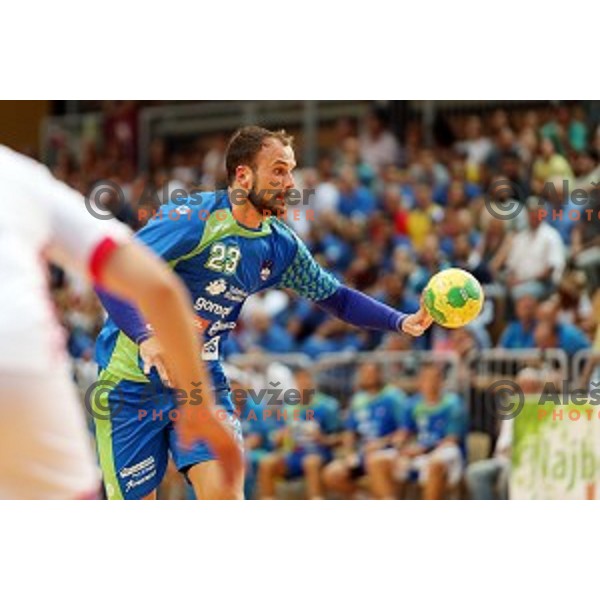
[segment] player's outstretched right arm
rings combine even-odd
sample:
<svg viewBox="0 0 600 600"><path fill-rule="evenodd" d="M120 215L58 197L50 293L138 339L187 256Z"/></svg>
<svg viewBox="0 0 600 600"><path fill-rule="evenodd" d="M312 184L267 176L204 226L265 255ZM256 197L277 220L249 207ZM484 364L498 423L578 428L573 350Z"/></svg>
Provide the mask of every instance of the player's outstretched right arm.
<svg viewBox="0 0 600 600"><path fill-rule="evenodd" d="M199 438L204 439L215 453L224 471L228 482L232 482L238 477L243 467L240 450L228 428L215 415L212 395L208 377L202 361L199 341L194 325L194 315L188 293L177 277L150 251L135 242L116 248L108 258L99 276L101 286L136 305L152 327L163 348L176 387L184 390L190 395L192 390L199 387L193 383L203 382L201 389L205 390L204 402L196 405L185 404L178 425L183 444L189 444Z"/></svg>

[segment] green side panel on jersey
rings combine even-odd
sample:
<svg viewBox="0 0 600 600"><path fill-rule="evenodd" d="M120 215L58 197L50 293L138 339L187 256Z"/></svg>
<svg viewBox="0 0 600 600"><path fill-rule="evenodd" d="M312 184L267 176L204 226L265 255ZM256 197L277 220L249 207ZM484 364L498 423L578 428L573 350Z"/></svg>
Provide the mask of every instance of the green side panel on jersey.
<svg viewBox="0 0 600 600"><path fill-rule="evenodd" d="M128 337L120 330L117 338L117 342L111 356L110 361L106 368L112 374L122 379L148 384L149 380L138 366L138 357L139 347Z"/></svg>
<svg viewBox="0 0 600 600"><path fill-rule="evenodd" d="M112 427L108 397L109 392L120 383L121 378L103 370L99 376L98 382L94 395L91 399L95 426L95 434L99 460L106 492L108 500L123 500L123 495L117 477L113 448Z"/></svg>

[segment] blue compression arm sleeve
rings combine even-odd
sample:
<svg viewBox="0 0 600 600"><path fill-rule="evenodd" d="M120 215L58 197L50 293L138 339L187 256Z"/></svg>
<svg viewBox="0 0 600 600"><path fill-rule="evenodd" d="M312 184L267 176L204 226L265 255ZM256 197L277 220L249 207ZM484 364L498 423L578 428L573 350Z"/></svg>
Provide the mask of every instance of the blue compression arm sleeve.
<svg viewBox="0 0 600 600"><path fill-rule="evenodd" d="M316 303L320 307L342 320L358 327L378 330L399 332L403 321L408 315L398 311L358 291L342 285L336 292L329 297Z"/></svg>
<svg viewBox="0 0 600 600"><path fill-rule="evenodd" d="M139 344L153 335L148 329L144 320L139 312L130 304L96 287L95 290L103 305L114 323L133 341L137 344Z"/></svg>

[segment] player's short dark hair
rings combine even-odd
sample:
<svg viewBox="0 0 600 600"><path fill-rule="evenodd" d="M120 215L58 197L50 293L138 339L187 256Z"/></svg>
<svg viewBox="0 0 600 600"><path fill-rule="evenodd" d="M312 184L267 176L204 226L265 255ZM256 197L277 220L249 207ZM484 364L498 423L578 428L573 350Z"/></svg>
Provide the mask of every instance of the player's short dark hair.
<svg viewBox="0 0 600 600"><path fill-rule="evenodd" d="M273 131L257 126L247 126L239 129L233 134L229 141L226 152L225 158L227 177L228 182L232 183L235 179L236 168L240 165L247 165L254 169L255 166L255 160L266 140L271 139L279 140L285 146L291 146L293 142L293 137L287 134L285 130Z"/></svg>

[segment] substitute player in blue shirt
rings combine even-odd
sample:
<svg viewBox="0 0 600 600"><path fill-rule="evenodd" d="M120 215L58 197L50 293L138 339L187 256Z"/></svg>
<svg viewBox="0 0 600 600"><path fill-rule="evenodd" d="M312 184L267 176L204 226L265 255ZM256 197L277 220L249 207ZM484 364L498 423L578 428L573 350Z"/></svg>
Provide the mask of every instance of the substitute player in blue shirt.
<svg viewBox="0 0 600 600"><path fill-rule="evenodd" d="M283 132L273 132L252 125L235 132L226 151L228 190L197 194L163 206L159 212L136 236L164 259L186 284L196 309L198 330L205 338L202 359L208 362L217 401L222 406L224 418L239 435L240 428L230 396L228 383L220 363L220 346L230 330L234 328L244 301L252 294L270 288L288 288L315 302L323 309L355 326L420 335L430 326L432 320L423 308L411 316L401 313L345 286L318 265L297 235L281 220L268 213L283 212L294 183L292 172L296 165L291 138ZM108 419L96 420L96 439L108 498L152 498L164 474L169 450L177 467L191 482L198 498L243 498L243 472L235 485L225 485L213 455L205 444L199 443L190 449L180 446L173 423L182 399L169 386L171 380L161 345L135 309L102 293L101 298L110 316L97 340L97 360L101 370L100 380L110 386L109 403L115 405Z"/></svg>
<svg viewBox="0 0 600 600"><path fill-rule="evenodd" d="M391 445L395 434L400 430L405 419L406 401L404 393L394 386L385 384L382 367L379 363L368 362L362 364L357 371L357 390L351 399L342 440L342 449L341 456L326 467L323 474L324 482L329 489L342 494L346 497L350 497L357 492L357 481L365 475L369 475L369 486L375 496L377 490L373 488L371 473L372 459L380 453L392 450Z"/></svg>
<svg viewBox="0 0 600 600"><path fill-rule="evenodd" d="M323 495L321 481L321 468L333 459L333 448L339 437L340 424L339 413L339 404L336 399L316 389L314 378L308 369L298 368L294 374L296 387L303 399L297 406L286 408L286 419L278 422L279 427L271 433L275 451L260 459L258 474L260 485L261 499L271 499L275 497L276 480L281 477L292 479L303 477L306 483L306 494L308 499L321 499Z"/></svg>
<svg viewBox="0 0 600 600"><path fill-rule="evenodd" d="M467 429L467 417L463 401L456 393L444 389L444 375L443 366L435 363L421 364L419 382L419 391L404 414L403 425L393 441L398 450L379 452L371 462L371 474L376 498L391 499L395 497L395 481L402 487L405 482L415 480L422 486L423 497L430 500L443 498L445 494L460 483L465 461L465 440Z"/></svg>

